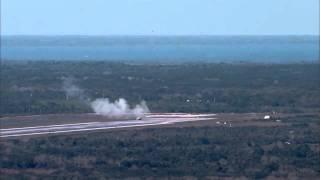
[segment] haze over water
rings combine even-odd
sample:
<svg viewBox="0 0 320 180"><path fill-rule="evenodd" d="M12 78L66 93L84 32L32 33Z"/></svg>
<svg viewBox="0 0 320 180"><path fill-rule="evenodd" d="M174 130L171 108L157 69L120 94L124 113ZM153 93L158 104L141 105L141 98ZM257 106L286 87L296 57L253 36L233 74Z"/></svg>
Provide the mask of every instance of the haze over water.
<svg viewBox="0 0 320 180"><path fill-rule="evenodd" d="M319 61L319 36L46 36L3 36L1 39L1 59L6 60L97 60L116 61L147 62L251 62L274 63L307 62L312 62Z"/></svg>

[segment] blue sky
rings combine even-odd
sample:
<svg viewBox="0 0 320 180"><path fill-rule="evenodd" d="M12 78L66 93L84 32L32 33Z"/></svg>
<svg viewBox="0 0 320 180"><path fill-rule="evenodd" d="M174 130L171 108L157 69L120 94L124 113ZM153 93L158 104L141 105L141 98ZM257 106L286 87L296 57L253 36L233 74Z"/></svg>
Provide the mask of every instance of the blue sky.
<svg viewBox="0 0 320 180"><path fill-rule="evenodd" d="M319 35L319 0L1 0L1 34L4 35Z"/></svg>

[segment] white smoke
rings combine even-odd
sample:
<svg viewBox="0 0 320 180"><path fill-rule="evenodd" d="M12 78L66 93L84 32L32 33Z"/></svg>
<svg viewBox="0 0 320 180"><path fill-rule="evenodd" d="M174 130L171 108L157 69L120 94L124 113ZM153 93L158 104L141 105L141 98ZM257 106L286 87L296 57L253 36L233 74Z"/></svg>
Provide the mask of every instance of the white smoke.
<svg viewBox="0 0 320 180"><path fill-rule="evenodd" d="M66 99L68 100L70 98L78 98L82 100L85 99L86 96L85 95L83 89L82 89L75 85L75 79L71 77L62 77L63 83L62 89L65 91L66 95Z"/></svg>
<svg viewBox="0 0 320 180"><path fill-rule="evenodd" d="M134 116L136 117L141 116L145 113L146 113L150 112L148 107L147 106L145 101L143 101L139 104L137 104L134 108L130 108L130 106L125 99L121 98L117 100L114 102L110 102L108 98L99 98L92 102L91 101L91 106L95 113L106 116L113 117L129 117Z"/></svg>
<svg viewBox="0 0 320 180"><path fill-rule="evenodd" d="M63 80L63 84L62 88L65 92L67 101L70 98L77 98L90 105L93 111L97 114L110 117L136 117L143 116L144 113L149 113L150 111L145 101L143 101L139 104L135 105L132 109L130 106L127 101L123 98L119 98L119 99L113 102L110 102L108 98L99 98L93 101L92 102L84 92L84 90L75 85L75 79L71 77L63 77L62 80Z"/></svg>

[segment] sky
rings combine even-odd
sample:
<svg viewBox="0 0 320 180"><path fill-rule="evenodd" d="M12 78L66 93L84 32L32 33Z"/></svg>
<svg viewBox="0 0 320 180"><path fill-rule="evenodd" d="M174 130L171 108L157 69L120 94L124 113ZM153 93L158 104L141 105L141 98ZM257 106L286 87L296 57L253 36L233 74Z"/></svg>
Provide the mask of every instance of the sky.
<svg viewBox="0 0 320 180"><path fill-rule="evenodd" d="M1 0L1 35L319 35L319 0Z"/></svg>

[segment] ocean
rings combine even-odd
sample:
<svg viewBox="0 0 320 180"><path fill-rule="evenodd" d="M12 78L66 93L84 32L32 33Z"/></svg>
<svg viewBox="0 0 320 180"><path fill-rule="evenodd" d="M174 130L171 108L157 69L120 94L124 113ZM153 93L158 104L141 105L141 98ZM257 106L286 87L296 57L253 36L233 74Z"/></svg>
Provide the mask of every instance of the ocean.
<svg viewBox="0 0 320 180"><path fill-rule="evenodd" d="M240 62L267 63L314 62L319 61L319 36L1 36L1 60L68 60L72 61L83 60L98 61L102 60L107 61L142 62L162 62L166 63L175 62L223 62L227 63Z"/></svg>

